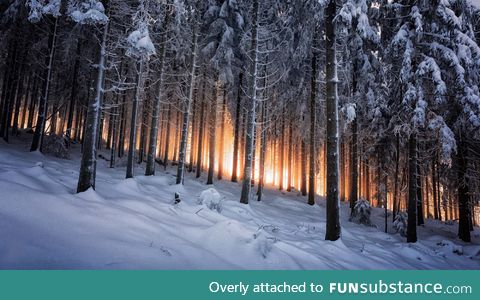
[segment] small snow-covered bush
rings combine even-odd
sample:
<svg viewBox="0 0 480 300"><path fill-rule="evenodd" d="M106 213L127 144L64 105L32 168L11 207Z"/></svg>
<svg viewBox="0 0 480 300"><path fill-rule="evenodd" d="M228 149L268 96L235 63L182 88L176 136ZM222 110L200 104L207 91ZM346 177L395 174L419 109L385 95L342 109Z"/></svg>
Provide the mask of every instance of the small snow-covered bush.
<svg viewBox="0 0 480 300"><path fill-rule="evenodd" d="M369 226L373 225L372 224L370 218L372 209L370 204L367 200L363 199L359 199L356 203L351 216L349 220L352 222Z"/></svg>
<svg viewBox="0 0 480 300"><path fill-rule="evenodd" d="M51 134L52 135L48 135L44 136L42 147L42 152L45 154L54 156L60 158L64 159L68 159L70 158L70 154L68 149L66 145L66 141L64 137L62 136Z"/></svg>
<svg viewBox="0 0 480 300"><path fill-rule="evenodd" d="M202 191L199 196L198 200L198 204L207 206L210 210L216 210L217 212L221 212L222 208L222 198L221 196L216 189L212 188L209 188L209 189Z"/></svg>
<svg viewBox="0 0 480 300"><path fill-rule="evenodd" d="M397 233L404 237L407 235L407 226L408 214L405 212L399 212L395 217L394 224L393 222L393 227Z"/></svg>

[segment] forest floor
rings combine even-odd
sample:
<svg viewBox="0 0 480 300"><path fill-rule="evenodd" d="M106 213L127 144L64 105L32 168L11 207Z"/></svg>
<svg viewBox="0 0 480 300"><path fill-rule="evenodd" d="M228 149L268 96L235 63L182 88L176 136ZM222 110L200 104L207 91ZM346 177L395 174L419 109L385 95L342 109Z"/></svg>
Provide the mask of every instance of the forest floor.
<svg viewBox="0 0 480 300"><path fill-rule="evenodd" d="M305 198L295 193L284 193L274 189L266 189L263 202L252 201L248 206L239 203L240 185L226 181L215 182L214 189L199 195L213 186L205 186L205 178L195 179L188 173L183 186L174 185L175 168L164 170L157 165L157 176L143 177L143 166L139 165L134 179L125 179L125 167L110 169L106 160L98 159L97 189L75 194L79 167L79 148L75 145L72 159L66 160L28 152L30 135L24 134L22 138L16 139L10 144L0 143L0 269L480 269L480 229L474 229L472 244L465 244L456 238L457 225L431 220L418 229L419 243L407 244L404 238L393 232L389 218L389 234L384 233L384 214L382 209L373 209L372 220L377 226L369 227L348 222L349 209L347 204L342 203L341 212L342 238L335 242L325 241L325 200L318 196L316 206L307 206ZM180 193L181 203L174 204L174 193ZM215 189L221 197L215 197Z"/></svg>

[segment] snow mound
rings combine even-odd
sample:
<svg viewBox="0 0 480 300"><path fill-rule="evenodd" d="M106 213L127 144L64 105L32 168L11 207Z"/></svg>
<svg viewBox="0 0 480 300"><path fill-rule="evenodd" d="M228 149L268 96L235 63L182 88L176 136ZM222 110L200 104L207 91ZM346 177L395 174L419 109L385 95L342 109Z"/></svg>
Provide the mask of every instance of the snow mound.
<svg viewBox="0 0 480 300"><path fill-rule="evenodd" d="M440 242L436 244L441 247L444 252L450 253L454 253L458 255L463 255L464 251L463 252L463 247L459 245L457 245L451 241L445 240L443 240Z"/></svg>
<svg viewBox="0 0 480 300"><path fill-rule="evenodd" d="M222 209L222 203L223 199L222 197L217 190L213 188L209 188L209 189L202 191L199 196L198 199L197 203L200 205L204 205L211 210L216 211L220 213Z"/></svg>

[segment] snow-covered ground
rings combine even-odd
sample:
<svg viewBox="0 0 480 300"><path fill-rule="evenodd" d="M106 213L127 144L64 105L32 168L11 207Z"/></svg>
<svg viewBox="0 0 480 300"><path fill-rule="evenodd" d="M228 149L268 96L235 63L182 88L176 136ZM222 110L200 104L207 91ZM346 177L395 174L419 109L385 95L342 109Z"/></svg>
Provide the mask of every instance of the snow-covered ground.
<svg viewBox="0 0 480 300"><path fill-rule="evenodd" d="M240 186L229 182L217 182L212 191L204 184L205 179L195 180L188 174L183 187L174 185L174 169L164 171L160 167L155 177L140 176L144 171L138 167L135 179L124 180L125 168L109 169L106 160L99 159L96 191L75 194L80 159L63 160L28 151L28 142L14 139L12 146L0 141L0 269L480 269L480 230L476 229L472 244L464 244L456 238L456 226L429 220L424 228L419 228L419 243L407 244L399 234L383 233L383 210L373 210L373 220L378 228L348 223L349 207L343 204L341 209L342 239L335 242L324 241L325 227L325 204L323 199L317 199L317 205L312 207L305 204L306 199L294 193L284 193L267 189L263 202L252 201L248 206L238 203ZM181 194L181 203L174 204L174 192Z"/></svg>

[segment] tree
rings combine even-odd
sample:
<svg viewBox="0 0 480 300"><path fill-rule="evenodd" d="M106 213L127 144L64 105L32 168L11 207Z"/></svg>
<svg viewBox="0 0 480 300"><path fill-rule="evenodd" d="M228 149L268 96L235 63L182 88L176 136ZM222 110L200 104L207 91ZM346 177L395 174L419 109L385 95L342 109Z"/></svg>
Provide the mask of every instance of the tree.
<svg viewBox="0 0 480 300"><path fill-rule="evenodd" d="M326 95L327 136L327 207L326 211L327 219L325 239L333 241L340 239L341 230L339 218L339 160L338 137L338 101L337 86L338 82L337 71L336 44L335 20L336 14L336 0L330 0L325 9L326 22L325 26L326 46L326 78L327 82Z"/></svg>
<svg viewBox="0 0 480 300"><path fill-rule="evenodd" d="M251 58L250 67L251 81L249 89L247 114L247 122L245 146L245 158L243 176L242 188L240 202L244 204L248 204L250 195L251 187L252 169L254 146L255 119L256 111L257 99L258 53L258 34L257 30L258 26L258 11L259 5L258 0L253 0L252 5L252 22L251 39L250 54Z"/></svg>

